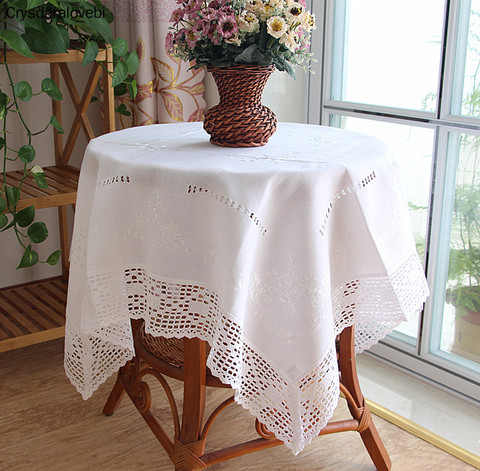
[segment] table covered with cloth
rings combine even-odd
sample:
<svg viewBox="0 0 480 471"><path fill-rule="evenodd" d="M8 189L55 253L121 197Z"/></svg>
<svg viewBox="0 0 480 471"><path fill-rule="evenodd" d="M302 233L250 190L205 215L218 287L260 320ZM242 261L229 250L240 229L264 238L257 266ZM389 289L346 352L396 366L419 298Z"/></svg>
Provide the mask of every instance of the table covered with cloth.
<svg viewBox="0 0 480 471"><path fill-rule="evenodd" d="M200 123L177 123L131 128L102 136L89 142L81 169L72 242L65 343L65 366L67 375L85 400L134 354L130 319L144 319L146 333L167 337L198 337L212 346L206 363L214 375L233 387L236 399L297 454L317 435L332 415L340 395L335 340L344 327L356 324L356 353L368 348L420 309L429 292L411 233L406 203L399 184L398 165L391 159L387 146L373 137L330 127L282 123L264 148L223 148L211 144Z"/></svg>

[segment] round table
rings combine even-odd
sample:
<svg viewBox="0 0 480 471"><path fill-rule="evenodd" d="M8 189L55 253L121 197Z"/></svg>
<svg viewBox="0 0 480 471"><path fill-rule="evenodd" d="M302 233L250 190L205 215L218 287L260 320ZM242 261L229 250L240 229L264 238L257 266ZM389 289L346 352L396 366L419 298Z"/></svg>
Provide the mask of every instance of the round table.
<svg viewBox="0 0 480 471"><path fill-rule="evenodd" d="M198 338L212 346L206 362L212 373L235 390L235 400L249 410L296 454L324 428L336 406L340 394L335 339L344 328L355 325L355 346L357 353L371 346L420 309L429 293L410 230L407 209L398 176L398 165L392 160L385 144L373 137L329 127L283 123L263 148L223 148L212 145L199 123L177 123L131 128L102 136L89 142L81 170L73 235L67 311L65 359L66 374L86 400L104 380L135 356L130 319L144 319L146 332L155 336Z"/></svg>

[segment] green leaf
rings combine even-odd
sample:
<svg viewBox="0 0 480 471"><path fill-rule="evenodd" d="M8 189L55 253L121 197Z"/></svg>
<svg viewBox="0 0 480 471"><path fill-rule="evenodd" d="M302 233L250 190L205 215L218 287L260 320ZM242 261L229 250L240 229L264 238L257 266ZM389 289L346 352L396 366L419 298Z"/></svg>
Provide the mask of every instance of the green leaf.
<svg viewBox="0 0 480 471"><path fill-rule="evenodd" d="M37 165L35 165L30 171L32 174L36 183L39 188L48 188L48 183L47 185L46 177L41 167Z"/></svg>
<svg viewBox="0 0 480 471"><path fill-rule="evenodd" d="M4 147L6 143L4 138L0 137L0 150L4 148L2 147Z"/></svg>
<svg viewBox="0 0 480 471"><path fill-rule="evenodd" d="M65 133L61 124L58 120L54 115L51 115L50 122L51 125L61 134Z"/></svg>
<svg viewBox="0 0 480 471"><path fill-rule="evenodd" d="M32 89L29 83L25 81L21 81L19 82L14 84L13 90L16 97L25 102L30 100L32 96Z"/></svg>
<svg viewBox="0 0 480 471"><path fill-rule="evenodd" d="M30 267L34 265L38 262L38 253L32 249L30 244L25 250L20 262L16 269Z"/></svg>
<svg viewBox="0 0 480 471"><path fill-rule="evenodd" d="M18 156L23 163L29 163L33 161L35 157L35 150L32 145L26 144L28 145L23 145L18 151Z"/></svg>
<svg viewBox="0 0 480 471"><path fill-rule="evenodd" d="M7 106L10 100L8 96L9 95L4 94L6 93L0 92L0 119L4 119L5 116L7 112Z"/></svg>
<svg viewBox="0 0 480 471"><path fill-rule="evenodd" d="M83 66L93 62L96 58L98 54L98 49L99 51L98 44L94 41L87 41L83 58L82 63Z"/></svg>
<svg viewBox="0 0 480 471"><path fill-rule="evenodd" d="M45 0L27 0L27 4L26 9L27 10L34 8L43 4L44 4Z"/></svg>
<svg viewBox="0 0 480 471"><path fill-rule="evenodd" d="M128 51L128 47L127 42L124 38L117 38L112 44L113 53L120 57L122 57L126 55Z"/></svg>
<svg viewBox="0 0 480 471"><path fill-rule="evenodd" d="M77 7L83 16L82 17L85 24L94 31L95 31L104 39L107 44L112 44L114 40L110 28L109 24L106 18L104 18L101 10L99 16L99 9L94 6L87 3L77 3ZM91 11L92 12L87 14L87 11Z"/></svg>
<svg viewBox="0 0 480 471"><path fill-rule="evenodd" d="M93 95L90 100L90 104L91 103L99 102L99 98L97 96Z"/></svg>
<svg viewBox="0 0 480 471"><path fill-rule="evenodd" d="M60 258L60 256L62 252L61 250L57 250L50 254L46 261L49 265L56 265Z"/></svg>
<svg viewBox="0 0 480 471"><path fill-rule="evenodd" d="M252 56L254 52L254 51L258 49L258 45L257 44L253 44L249 46L244 50L244 51L235 58L235 62L242 63L252 63Z"/></svg>
<svg viewBox="0 0 480 471"><path fill-rule="evenodd" d="M0 229L1 229L8 223L8 219L4 214L0 214Z"/></svg>
<svg viewBox="0 0 480 471"><path fill-rule="evenodd" d="M136 51L131 51L126 58L125 61L127 65L127 74L132 75L136 73L138 69L139 63L138 55L137 55Z"/></svg>
<svg viewBox="0 0 480 471"><path fill-rule="evenodd" d="M41 222L38 222L31 224L27 232L29 239L34 243L40 243L44 241L48 236L48 231L46 226L45 223Z"/></svg>
<svg viewBox="0 0 480 471"><path fill-rule="evenodd" d="M17 203L20 197L20 190L16 187L10 187L6 189L7 202L9 207L14 207Z"/></svg>
<svg viewBox="0 0 480 471"><path fill-rule="evenodd" d="M42 92L46 93L49 97L53 99L53 100L60 101L64 98L58 87L55 81L50 78L43 78L41 86Z"/></svg>
<svg viewBox="0 0 480 471"><path fill-rule="evenodd" d="M6 207L6 201L2 198L0 198L0 213L3 213L5 211Z"/></svg>
<svg viewBox="0 0 480 471"><path fill-rule="evenodd" d="M20 54L24 56L32 58L34 57L29 47L23 38L16 32L8 29L0 30L0 39L4 40L7 44L9 46L14 50Z"/></svg>
<svg viewBox="0 0 480 471"><path fill-rule="evenodd" d="M30 206L28 207L23 209L17 213L16 212L15 219L17 224L21 227L25 227L29 226L33 222L35 215L35 211L34 206Z"/></svg>
<svg viewBox="0 0 480 471"><path fill-rule="evenodd" d="M47 54L63 53L67 51L63 35L61 31L62 27L57 26L55 23L43 23L43 32L36 29L26 28L26 32L22 36L32 51Z"/></svg>
<svg viewBox="0 0 480 471"><path fill-rule="evenodd" d="M117 63L114 69L112 81L112 86L114 87L123 82L127 76L128 72L126 63L122 61Z"/></svg>
<svg viewBox="0 0 480 471"><path fill-rule="evenodd" d="M121 96L127 93L127 86L125 82L122 82L114 87L114 96L116 97Z"/></svg>
<svg viewBox="0 0 480 471"><path fill-rule="evenodd" d="M135 100L137 93L137 83L134 79L132 82L128 82L127 85L127 86L131 100Z"/></svg>
<svg viewBox="0 0 480 471"><path fill-rule="evenodd" d="M131 116L131 114L128 110L125 104L121 104L116 108L116 112L125 116Z"/></svg>

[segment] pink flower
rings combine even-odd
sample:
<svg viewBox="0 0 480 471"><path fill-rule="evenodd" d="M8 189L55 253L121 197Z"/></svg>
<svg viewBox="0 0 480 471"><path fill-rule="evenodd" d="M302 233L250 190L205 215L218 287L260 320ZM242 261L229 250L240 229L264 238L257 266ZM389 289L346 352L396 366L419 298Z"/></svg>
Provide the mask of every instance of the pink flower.
<svg viewBox="0 0 480 471"><path fill-rule="evenodd" d="M230 38L235 35L238 31L238 25L236 21L235 16L231 15L232 16L222 16L218 22L217 29L216 29L220 37L226 39Z"/></svg>
<svg viewBox="0 0 480 471"><path fill-rule="evenodd" d="M194 48L199 38L196 33L194 29L188 29L185 33L185 39L188 47L190 48Z"/></svg>
<svg viewBox="0 0 480 471"><path fill-rule="evenodd" d="M174 37L172 32L168 32L165 39L165 47L167 51L167 52L172 53L174 49Z"/></svg>
<svg viewBox="0 0 480 471"><path fill-rule="evenodd" d="M185 12L183 8L179 8L175 10L172 13L170 20L176 26L183 18L183 16Z"/></svg>

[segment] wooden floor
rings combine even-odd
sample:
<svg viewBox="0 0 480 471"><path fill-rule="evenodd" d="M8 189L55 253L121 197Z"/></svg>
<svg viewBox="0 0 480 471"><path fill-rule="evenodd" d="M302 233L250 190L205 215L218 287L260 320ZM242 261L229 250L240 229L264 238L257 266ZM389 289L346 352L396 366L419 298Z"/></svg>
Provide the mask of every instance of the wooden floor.
<svg viewBox="0 0 480 471"><path fill-rule="evenodd" d="M166 455L130 402L126 397L117 412L111 417L102 416L101 410L111 387L113 378L100 388L91 399L85 402L69 383L63 372L63 343L61 339L38 345L0 354L0 471L171 471L172 467ZM357 433L349 432L318 438L296 457L286 447L278 447L242 457L210 467L209 470L250 471L289 471L293 470L312 471L374 471L373 466ZM474 468L375 416L375 422L393 462L393 471L474 471ZM215 448L227 431L235 438L254 437L247 429L253 424L252 416L240 406L233 405L223 412L212 429L209 448ZM213 390L210 398L214 400L232 393L228 390ZM160 405L156 414L168 423L168 411ZM346 417L343 401L336 413L336 417ZM156 386L158 401L163 402L164 396Z"/></svg>

